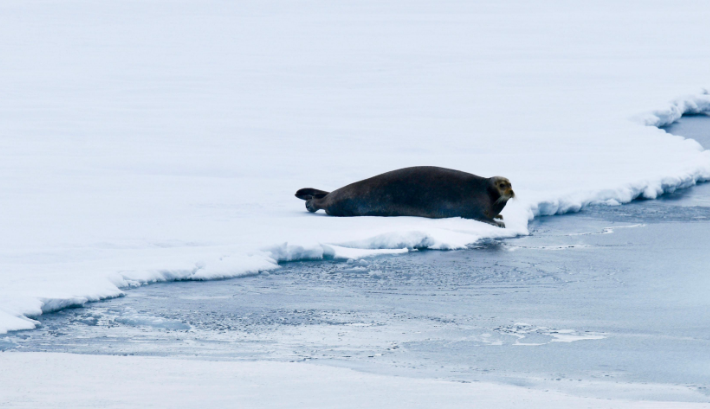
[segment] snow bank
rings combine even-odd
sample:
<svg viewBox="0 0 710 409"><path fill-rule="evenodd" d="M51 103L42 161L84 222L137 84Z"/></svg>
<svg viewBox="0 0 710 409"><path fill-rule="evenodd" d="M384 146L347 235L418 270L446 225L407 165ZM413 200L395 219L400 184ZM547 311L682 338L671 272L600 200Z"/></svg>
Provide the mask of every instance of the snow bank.
<svg viewBox="0 0 710 409"><path fill-rule="evenodd" d="M529 389L517 386L488 383L464 383L368 374L345 369L299 363L259 362L223 362L141 357L99 356L44 353L2 353L0 357L0 400L5 408L47 407L58 408L98 407L111 408L141 407L199 408L210 407L271 408L451 408L470 407L474 401L476 408L618 408L707 408L706 395L686 387L666 385L580 382L576 391L588 396L639 395L654 396L659 400L581 397L554 391L555 382L548 382L549 391Z"/></svg>
<svg viewBox="0 0 710 409"><path fill-rule="evenodd" d="M691 95L675 100L670 106L665 109L652 112L640 117L646 125L660 127L669 125L678 120L682 115L703 114L710 113L710 92L704 89L702 95Z"/></svg>
<svg viewBox="0 0 710 409"><path fill-rule="evenodd" d="M0 332L33 327L30 317L55 309L122 294L120 288L159 281L227 278L276 268L279 261L363 256L421 248L459 249L481 240L526 234L530 217L575 211L591 203L620 204L641 196L648 198L710 178L710 154L694 142L645 125L663 125L687 112L708 112L708 94L698 91L710 81L710 28L705 17L710 5L671 2L637 5L607 1L570 5L560 2L487 2L435 1L410 4L395 1L335 2L96 2L86 1L60 2L4 1L0 15L0 116ZM500 229L470 220L428 220L412 218L331 218L307 213L293 192L305 186L329 190L385 171L413 165L444 166L486 176L502 175L511 179L518 197L503 211L508 228ZM692 95L669 103L675 95Z"/></svg>

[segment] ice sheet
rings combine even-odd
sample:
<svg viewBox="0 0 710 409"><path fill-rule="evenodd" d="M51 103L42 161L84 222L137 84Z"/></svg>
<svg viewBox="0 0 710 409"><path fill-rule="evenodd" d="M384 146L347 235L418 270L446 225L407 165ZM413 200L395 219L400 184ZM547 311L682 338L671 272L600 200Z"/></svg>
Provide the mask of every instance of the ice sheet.
<svg viewBox="0 0 710 409"><path fill-rule="evenodd" d="M483 239L526 234L529 217L575 211L590 203L622 204L640 195L648 198L710 178L710 154L693 141L672 136L652 126L667 124L685 112L707 112L710 102L707 92L710 64L709 5L705 2L620 3L607 1L571 5L560 2L338 2L117 2L119 3L3 1L0 24L0 198L0 332L34 326L29 317L58 308L119 295L122 287L165 280L224 278L273 269L278 261L330 257L333 246L396 250L416 248L459 249ZM506 230L465 219L431 220L411 218L337 218L308 214L292 193L307 186L328 190L389 170L412 165L433 165L454 168L485 176L502 175L510 178L519 198L505 207Z"/></svg>
<svg viewBox="0 0 710 409"><path fill-rule="evenodd" d="M0 402L6 408L47 407L60 408L96 407L109 408L143 407L197 408L212 407L267 408L299 407L308 408L459 408L474 405L478 408L517 408L522 405L532 408L568 408L572 407L603 408L707 408L709 404L697 402L659 402L582 398L552 391L547 392L490 383L463 383L368 374L350 370L297 363L259 362L222 362L135 357L101 356L39 353L5 353L0 355ZM654 385L620 385L611 387L618 390L635 389L672 394L693 394L683 388ZM594 389L595 383L586 383L582 387Z"/></svg>

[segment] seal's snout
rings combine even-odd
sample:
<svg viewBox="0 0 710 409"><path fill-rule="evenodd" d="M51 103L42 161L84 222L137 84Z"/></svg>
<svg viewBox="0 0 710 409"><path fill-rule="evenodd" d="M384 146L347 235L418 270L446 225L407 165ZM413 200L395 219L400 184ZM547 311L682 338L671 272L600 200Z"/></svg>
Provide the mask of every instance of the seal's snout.
<svg viewBox="0 0 710 409"><path fill-rule="evenodd" d="M515 198L515 193L512 188L512 185L508 179L500 176L495 177L491 178L493 185L497 189L499 196L498 201L506 201L512 198Z"/></svg>

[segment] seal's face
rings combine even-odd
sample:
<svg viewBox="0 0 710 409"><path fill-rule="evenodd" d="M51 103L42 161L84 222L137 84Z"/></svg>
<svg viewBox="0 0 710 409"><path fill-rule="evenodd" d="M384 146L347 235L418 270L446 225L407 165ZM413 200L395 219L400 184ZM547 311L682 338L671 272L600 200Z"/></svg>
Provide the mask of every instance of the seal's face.
<svg viewBox="0 0 710 409"><path fill-rule="evenodd" d="M510 199L515 197L515 194L512 188L510 181L504 177L497 176L490 179L493 185L494 189L496 189L500 195L499 201L506 201Z"/></svg>

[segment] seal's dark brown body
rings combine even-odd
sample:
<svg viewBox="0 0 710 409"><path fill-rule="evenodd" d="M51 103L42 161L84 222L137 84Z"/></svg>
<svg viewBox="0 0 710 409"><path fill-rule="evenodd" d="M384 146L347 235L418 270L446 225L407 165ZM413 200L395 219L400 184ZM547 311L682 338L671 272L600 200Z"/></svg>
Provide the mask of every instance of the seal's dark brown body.
<svg viewBox="0 0 710 409"><path fill-rule="evenodd" d="M405 168L389 172L345 186L332 192L326 192L310 188L300 189L295 196L307 201L306 206L311 213L323 208L329 216L415 216L431 218L461 217L479 220L500 225L496 220L509 198L515 196L507 179L500 177L486 178L455 170L429 166Z"/></svg>

